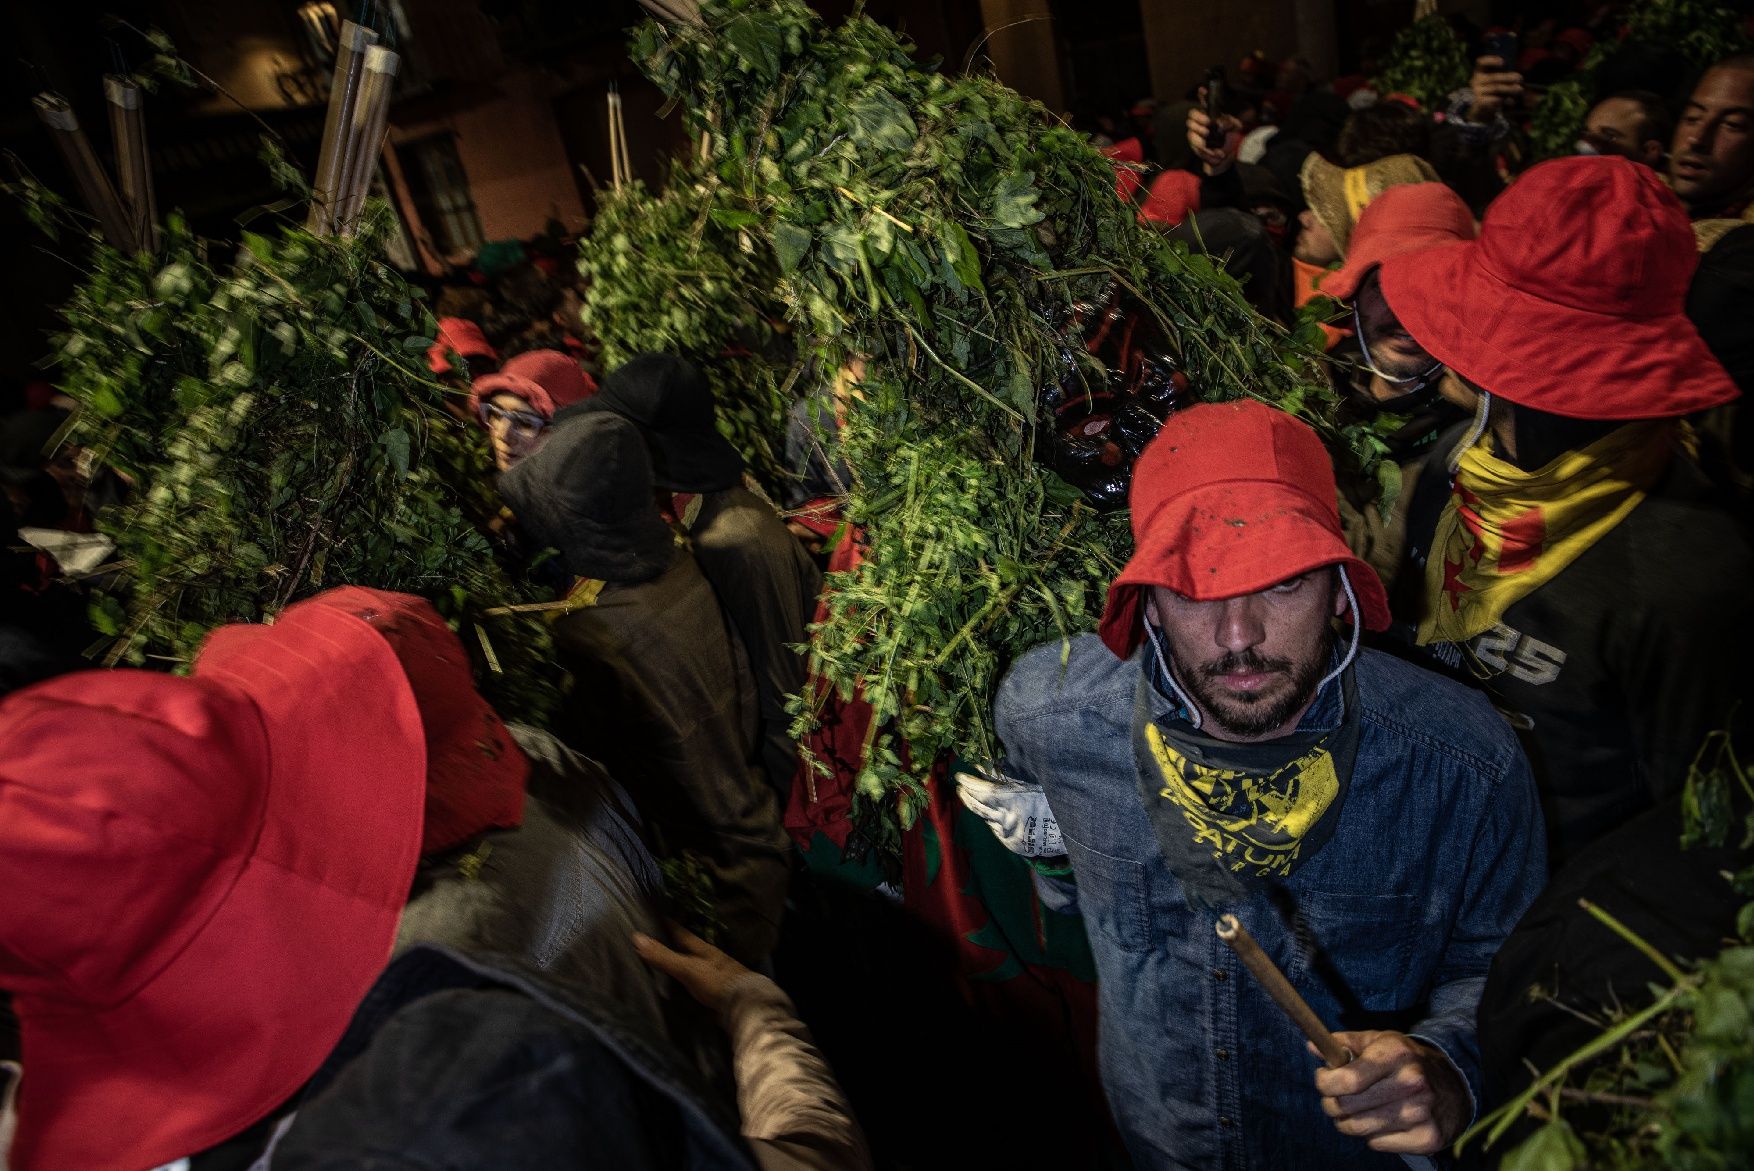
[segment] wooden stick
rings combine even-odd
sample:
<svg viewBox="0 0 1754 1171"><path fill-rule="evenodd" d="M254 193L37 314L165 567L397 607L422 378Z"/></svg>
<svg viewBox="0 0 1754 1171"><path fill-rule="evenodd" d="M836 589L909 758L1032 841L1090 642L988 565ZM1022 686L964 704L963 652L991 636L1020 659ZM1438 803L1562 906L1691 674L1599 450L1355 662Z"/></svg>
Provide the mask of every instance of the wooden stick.
<svg viewBox="0 0 1754 1171"><path fill-rule="evenodd" d="M326 235L333 230L335 205L342 191L341 182L348 157L348 146L354 110L364 70L364 52L378 41L376 32L347 20L342 26L337 45L335 68L318 163L312 186L312 204L307 226L313 232Z"/></svg>
<svg viewBox="0 0 1754 1171"><path fill-rule="evenodd" d="M1226 914L1219 919L1215 928L1218 937L1228 945L1278 1006L1316 1047L1329 1067L1337 1068L1348 1064L1354 1055L1340 1044L1235 916Z"/></svg>
<svg viewBox="0 0 1754 1171"><path fill-rule="evenodd" d="M146 251L156 251L159 242L158 217L143 115L141 89L131 78L111 75L105 77L105 90L110 109L110 120L117 165L117 178L122 202L138 246Z"/></svg>
<svg viewBox="0 0 1754 1171"><path fill-rule="evenodd" d="M1355 1055L1339 1042L1234 915L1221 916L1214 928L1216 933L1235 953L1277 1005L1315 1046L1328 1067L1336 1068L1349 1064ZM1435 1163L1426 1156L1405 1154L1400 1157L1410 1171L1435 1171Z"/></svg>
<svg viewBox="0 0 1754 1171"><path fill-rule="evenodd" d="M365 202L383 147L395 78L399 69L399 54L375 44L366 50L361 86L355 106L353 128L350 140L350 155L335 224L337 233L352 236Z"/></svg>
<svg viewBox="0 0 1754 1171"><path fill-rule="evenodd" d="M39 118L49 129L73 177L88 210L96 217L103 235L112 246L129 252L138 251L139 242L131 229L128 216L108 174L97 158L70 105L60 96L45 92L36 96L34 103Z"/></svg>

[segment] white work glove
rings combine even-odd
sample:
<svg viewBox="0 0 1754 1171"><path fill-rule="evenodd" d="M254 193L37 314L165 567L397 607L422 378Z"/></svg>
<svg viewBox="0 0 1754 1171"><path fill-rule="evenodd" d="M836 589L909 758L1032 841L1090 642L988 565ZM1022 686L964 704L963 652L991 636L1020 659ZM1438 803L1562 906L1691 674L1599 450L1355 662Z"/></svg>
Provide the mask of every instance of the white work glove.
<svg viewBox="0 0 1754 1171"><path fill-rule="evenodd" d="M1060 830L1041 786L999 774L995 778L968 770L955 773L958 795L965 807L986 822L1003 845L1012 852L1027 858L1055 857L1067 853Z"/></svg>

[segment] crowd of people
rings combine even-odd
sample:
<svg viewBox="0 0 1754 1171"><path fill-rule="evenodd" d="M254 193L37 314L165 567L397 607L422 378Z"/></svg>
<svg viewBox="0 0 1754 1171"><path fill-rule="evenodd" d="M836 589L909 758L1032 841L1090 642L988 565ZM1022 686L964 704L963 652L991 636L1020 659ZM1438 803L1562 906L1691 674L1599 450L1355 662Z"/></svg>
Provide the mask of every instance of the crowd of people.
<svg viewBox="0 0 1754 1171"><path fill-rule="evenodd" d="M1527 87L1572 65L1588 45L1554 29L1541 57L1480 55L1472 84L1440 110L1317 80L1296 60L1223 97L1136 108L1106 148L1140 217L1219 259L1266 317L1321 325L1328 371L1353 417L1383 420L1392 508L1346 474L1306 423L1252 399L1176 409L1132 468L1132 555L1111 585L1098 632L1041 647L1011 665L993 711L1004 753L935 773L986 838L962 850L1001 872L956 893L1020 892L1038 938L1019 967L1055 968L1051 923L1075 922L1095 980L1064 967L1061 998L1107 1106L1082 1166L1154 1168L1364 1168L1438 1154L1587 1028L1588 1010L1644 995L1649 960L1578 922L1577 897L1610 891L1617 915L1679 957L1708 956L1736 932L1735 850L1681 850L1681 787L1709 734L1742 730L1754 633L1750 426L1736 402L1754 372L1754 54L1715 62L1671 108L1661 77L1619 79L1588 114L1573 157L1513 166ZM581 329L573 278L538 253L440 289L429 369L490 444L503 513L496 537L548 591L554 653L574 682L552 732L505 721L476 691L462 644L425 599L348 586L292 604L271 623L214 630L186 676L84 664L73 575L94 515L123 488L53 448L71 403L45 385L4 424L0 690L0 1060L6 1063L0 1163L18 1171L361 1167L863 1168L937 1166L943 1138L859 1122L859 1050L820 1047L792 1001L833 996L783 958L803 912L801 851L848 816L799 753L788 703L813 688L807 652L825 572L860 555L834 504L856 473L837 447L837 420L867 371L855 361L807 392L792 412L785 450L797 481L776 505L719 430L708 377L682 356L649 353L604 370ZM1212 928L1238 918L1350 1055L1329 1066ZM679 868L706 893L710 942L658 911ZM1046 1119L987 1117L992 1097L932 1114L935 1128L1051 1130ZM956 1079L984 1067L928 1038L886 1037ZM1073 1113L1081 1057L1023 1071Z"/></svg>

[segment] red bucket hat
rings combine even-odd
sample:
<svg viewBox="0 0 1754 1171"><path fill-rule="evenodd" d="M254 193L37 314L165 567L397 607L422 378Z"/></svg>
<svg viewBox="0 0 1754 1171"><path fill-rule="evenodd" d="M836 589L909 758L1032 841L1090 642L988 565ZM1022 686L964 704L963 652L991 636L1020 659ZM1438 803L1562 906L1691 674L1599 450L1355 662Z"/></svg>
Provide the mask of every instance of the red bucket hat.
<svg viewBox="0 0 1754 1171"><path fill-rule="evenodd" d="M414 695L422 723L426 757L421 855L444 851L490 828L511 828L521 824L529 764L496 711L476 691L467 655L458 639L426 598L350 586L332 589L287 609L275 625L232 625L213 632L196 663L198 672L216 654L235 654L253 642L271 638L311 607L323 607L351 615L371 625L395 653Z"/></svg>
<svg viewBox="0 0 1754 1171"><path fill-rule="evenodd" d="M1414 253L1445 244L1475 239L1477 226L1468 207L1455 192L1443 183L1417 183L1389 187L1366 206L1353 230L1344 265L1321 280L1320 294L1349 302L1367 273L1391 256Z"/></svg>
<svg viewBox="0 0 1754 1171"><path fill-rule="evenodd" d="M1423 348L1460 376L1515 404L1575 419L1630 420L1682 416L1729 402L1740 393L1685 314L1683 303L1698 260L1687 213L1654 171L1623 158L1577 156L1545 162L1529 170L1487 209L1479 239L1386 259L1380 269L1381 288L1392 311Z"/></svg>
<svg viewBox="0 0 1754 1171"><path fill-rule="evenodd" d="M439 376L452 370L449 354L453 351L465 358L484 357L497 361L498 355L479 326L464 318L449 317L439 319L436 340L427 353L429 369Z"/></svg>
<svg viewBox="0 0 1754 1171"><path fill-rule="evenodd" d="M424 836L430 843L498 823L520 811L525 760L470 685L461 647L427 602L406 596L347 587L289 607L273 626L226 627L212 634L187 679L139 671L88 672L47 682L0 700L0 936L0 983L14 992L30 1069L22 1085L13 1168L146 1168L197 1152L250 1126L290 1097L325 1059L389 955Z"/></svg>
<svg viewBox="0 0 1754 1171"><path fill-rule="evenodd" d="M524 400L538 414L551 421L559 409L591 397L597 392L597 385L570 355L557 350L544 349L525 352L506 361L500 371L475 380L470 389L470 410L478 413L481 401L500 393L509 393Z"/></svg>
<svg viewBox="0 0 1754 1171"><path fill-rule="evenodd" d="M398 657L367 621L324 605L291 608L264 638L211 641L189 679L129 670L78 673L17 692L0 706L0 983L13 992L27 1060L12 1158L15 1171L151 1167L205 1149L256 1122L288 1098L319 1067L387 960L418 857L426 765L420 714Z"/></svg>
<svg viewBox="0 0 1754 1171"><path fill-rule="evenodd" d="M1389 609L1381 580L1345 544L1338 514L1336 485L1329 455L1314 431L1291 415L1253 400L1198 405L1172 415L1135 464L1130 499L1135 554L1110 587L1099 634L1117 656L1128 659L1142 640L1142 607L1146 587L1163 586L1191 599L1207 601L1246 595L1327 564L1346 568L1367 628L1380 631L1389 625Z"/></svg>

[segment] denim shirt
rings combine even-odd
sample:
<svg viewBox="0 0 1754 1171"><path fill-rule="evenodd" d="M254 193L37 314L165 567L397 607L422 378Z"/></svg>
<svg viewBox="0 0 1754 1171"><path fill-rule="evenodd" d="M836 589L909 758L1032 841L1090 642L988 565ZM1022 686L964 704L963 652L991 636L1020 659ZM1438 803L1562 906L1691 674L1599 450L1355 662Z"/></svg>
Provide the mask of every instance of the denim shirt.
<svg viewBox="0 0 1754 1171"><path fill-rule="evenodd" d="M1122 663L1094 635L1072 640L1064 667L1060 642L1039 648L1017 661L995 701L1007 775L1042 784L1066 842L1099 977L1099 1068L1110 1105L1136 1167L1240 1171L1403 1166L1339 1131L1322 1111L1304 1038L1215 935L1213 914L1193 912L1162 855L1135 785L1131 725L1142 654ZM1330 841L1285 879L1253 886L1244 901L1218 910L1235 913L1331 1030L1389 1029L1416 1035L1446 1053L1478 1102L1480 1068L1474 1016L1492 956L1546 881L1543 826L1529 767L1509 727L1480 694L1379 652L1362 651L1354 667L1362 725L1350 790ZM1339 684L1329 683L1303 718L1301 729L1336 727L1341 718ZM1172 713L1176 705L1152 687L1153 717Z"/></svg>

